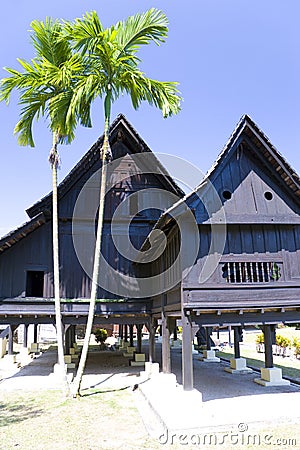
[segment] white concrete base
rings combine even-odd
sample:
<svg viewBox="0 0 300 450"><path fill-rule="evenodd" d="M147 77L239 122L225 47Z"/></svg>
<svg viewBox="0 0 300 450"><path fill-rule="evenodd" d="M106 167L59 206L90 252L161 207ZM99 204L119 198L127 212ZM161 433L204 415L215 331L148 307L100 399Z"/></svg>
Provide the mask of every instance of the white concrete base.
<svg viewBox="0 0 300 450"><path fill-rule="evenodd" d="M145 354L143 353L136 353L134 356L135 359L132 361L130 361L130 365L133 366L144 366L145 364Z"/></svg>
<svg viewBox="0 0 300 450"><path fill-rule="evenodd" d="M123 356L126 357L133 357L134 352L136 349L135 347L131 346L127 346L126 350L127 351L123 353Z"/></svg>
<svg viewBox="0 0 300 450"><path fill-rule="evenodd" d="M6 338L0 338L0 358L1 358L6 354L7 340Z"/></svg>
<svg viewBox="0 0 300 450"><path fill-rule="evenodd" d="M37 343L31 343L30 349L30 353L35 353L39 352L39 344Z"/></svg>
<svg viewBox="0 0 300 450"><path fill-rule="evenodd" d="M69 350L69 354L71 355L75 355L75 351L76 352L74 347L71 347Z"/></svg>
<svg viewBox="0 0 300 450"><path fill-rule="evenodd" d="M64 360L65 364L69 364L72 363L72 355L64 355Z"/></svg>
<svg viewBox="0 0 300 450"><path fill-rule="evenodd" d="M140 372L140 376L144 379L148 379L158 375L159 373L159 363L145 362L145 370Z"/></svg>
<svg viewBox="0 0 300 450"><path fill-rule="evenodd" d="M76 365L75 363L68 363L66 364L67 368L68 369L75 369Z"/></svg>
<svg viewBox="0 0 300 450"><path fill-rule="evenodd" d="M215 355L215 351L213 350L203 350L203 357L199 358L203 361L208 362L220 362L220 358L216 357Z"/></svg>
<svg viewBox="0 0 300 450"><path fill-rule="evenodd" d="M226 367L224 370L227 372L234 374L235 373L251 373L252 371L252 369L248 368L246 365L246 359L244 358L231 358L230 361L230 367Z"/></svg>
<svg viewBox="0 0 300 450"><path fill-rule="evenodd" d="M290 381L288 380L282 379L282 370L279 368L274 368L276 367L272 368L261 368L261 378L256 378L255 377L254 382L263 386L277 386L290 385Z"/></svg>

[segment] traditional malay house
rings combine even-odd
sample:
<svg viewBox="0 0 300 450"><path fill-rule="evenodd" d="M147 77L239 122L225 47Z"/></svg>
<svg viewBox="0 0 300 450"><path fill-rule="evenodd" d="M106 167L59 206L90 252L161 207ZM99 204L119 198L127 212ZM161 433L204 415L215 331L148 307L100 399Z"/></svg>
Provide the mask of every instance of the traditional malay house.
<svg viewBox="0 0 300 450"><path fill-rule="evenodd" d="M171 372L169 338L174 326L174 320L182 319L182 368L184 390L192 390L193 384L192 344L194 330L204 326L209 337L212 327L233 326L235 338L235 356L230 363L232 371L247 370L245 362L240 356L239 345L242 329L247 325L258 325L263 329L265 344L265 366L256 382L265 385L284 384L288 381L282 379L280 370L273 367L272 347L275 337L275 326L282 322L288 324L300 321L300 180L298 176L249 116L243 116L215 163L196 189L173 206L162 215L150 234L152 247L160 248L161 231L167 238L166 250L151 264L141 264L141 270L151 274L162 273L161 283L165 286L164 292L152 299L152 317L162 321L162 343L163 369L166 373ZM209 347L203 356L207 360L217 360ZM144 250L150 246L146 241Z"/></svg>
<svg viewBox="0 0 300 450"><path fill-rule="evenodd" d="M115 324L126 325L123 335L126 335L128 324L132 341L133 324L137 326L140 339L142 325L148 322L151 311L151 300L147 299L129 298L130 291L124 290L120 294L118 286L122 284L117 276L132 276L134 267L132 261L117 249L122 237L129 235L133 248L139 248L144 241L161 214L157 209L145 209L134 194L144 188L170 192L176 200L184 195L183 191L177 186L145 143L123 115L119 115L110 127L110 140L113 157L108 174L108 178L104 217L100 285L97 296L98 300L95 313L95 324ZM37 342L37 324L55 324L54 305L52 238L52 197L51 192L27 210L30 220L19 228L0 239L0 324L9 324L9 339L8 354L13 355L13 344L12 333L20 325L24 325L24 344L26 348L28 325L35 324L34 341ZM77 324L86 324L89 303L95 236L95 224L99 198L100 174L100 150L103 140L103 135L83 157L58 187L59 207L60 281L61 306L62 318L66 333L66 354L74 339L74 329ZM118 217L114 219L112 233L112 217L118 208Z"/></svg>
<svg viewBox="0 0 300 450"><path fill-rule="evenodd" d="M239 352L239 341L243 327L247 325L257 325L262 327L265 339L265 366L258 381L263 384L285 383L280 374L273 366L272 345L276 323L300 323L300 215L300 179L255 123L247 115L242 118L213 166L198 186L186 197L123 115L118 117L111 126L110 139L115 165L110 169L105 208L105 219L102 244L102 273L95 313L95 323L138 325L147 324L150 333L149 362L155 361L155 329L159 323L162 329L162 369L165 374L171 372L170 355L170 336L180 319L182 326L182 358L183 386L186 391L193 388L192 342L194 331L203 326L208 338L212 327L233 326L235 333L235 357L231 362L231 370L247 370ZM51 196L50 194L27 210L30 220L24 225L0 240L0 323L9 324L11 332L20 325L54 323L52 240L51 223ZM86 323L91 282L91 263L93 254L95 222L99 184L99 153L103 136L87 153L59 186L59 218L62 313L63 323L67 331L66 347L70 346L74 338L74 325ZM147 196L136 196L137 192L152 190L156 196L156 203L147 203ZM152 293L143 288L142 277L155 285ZM208 360L216 360L208 345L204 358ZM173 207L163 198L163 191L173 198ZM138 155L147 155L146 160L134 159ZM121 247L125 234L131 237ZM9 352L12 353L12 337L9 341ZM133 250L141 248L141 252L136 256Z"/></svg>

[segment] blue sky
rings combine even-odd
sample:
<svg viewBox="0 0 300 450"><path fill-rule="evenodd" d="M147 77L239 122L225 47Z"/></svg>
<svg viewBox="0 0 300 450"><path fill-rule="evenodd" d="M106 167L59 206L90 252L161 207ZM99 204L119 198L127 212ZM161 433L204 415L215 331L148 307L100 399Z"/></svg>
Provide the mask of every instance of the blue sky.
<svg viewBox="0 0 300 450"><path fill-rule="evenodd" d="M16 57L30 59L33 55L28 30L33 19L43 20L46 16L68 19L79 17L85 12L95 9L106 27L119 20L152 7L162 9L169 18L169 39L160 48L155 45L146 46L141 52L142 68L148 76L162 80L179 81L184 100L181 113L175 117L163 120L160 111L145 105L135 112L127 98L122 99L113 105L112 120L120 112L124 113L153 151L181 156L206 172L213 163L242 115L248 113L299 174L300 170L300 92L299 88L300 74L300 0L247 0L152 0L54 0L47 2L36 0L15 0L2 5L0 61L0 78L6 76L3 66L18 68ZM1 215L0 236L27 221L25 209L51 190L51 174L47 160L52 138L42 119L34 126L35 148L19 147L12 130L20 115L15 95L8 108L4 103L0 104L0 149L1 153L0 206ZM103 115L101 103L97 102L93 109L93 129L78 128L75 141L71 145L60 147L62 165L59 175L60 181L103 132Z"/></svg>

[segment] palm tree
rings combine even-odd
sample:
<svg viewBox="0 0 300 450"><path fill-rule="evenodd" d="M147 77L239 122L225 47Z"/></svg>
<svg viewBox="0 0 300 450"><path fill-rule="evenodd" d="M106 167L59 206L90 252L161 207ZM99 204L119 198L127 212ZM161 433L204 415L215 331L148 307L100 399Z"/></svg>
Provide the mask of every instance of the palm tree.
<svg viewBox="0 0 300 450"><path fill-rule="evenodd" d="M70 143L75 137L74 131L79 119L84 126L90 126L89 116L82 111L80 117L72 115L69 108L72 103L76 78L82 71L82 59L78 54L74 54L68 41L63 34L63 26L59 21L48 18L44 21L33 21L31 25L32 33L31 37L35 52L35 58L28 62L24 60L18 59L23 71L7 68L6 69L10 76L1 80L0 89L0 100L9 103L10 97L13 90L20 91L19 103L22 107L20 121L15 125L14 133L18 134L18 143L23 146L29 145L34 147L34 141L32 131L33 121L41 116L47 116L53 140L49 156L49 160L52 171L52 186L53 190L52 207L54 286L55 312L58 349L58 366L60 374L67 388L66 371L64 361L64 353L60 298L59 257L57 183L57 170L59 163L58 143Z"/></svg>
<svg viewBox="0 0 300 450"><path fill-rule="evenodd" d="M111 109L112 104L121 94L126 93L130 95L133 107L137 109L143 100L161 109L164 117L170 116L179 112L181 99L176 82L163 82L148 78L138 67L140 61L136 54L140 47L148 44L152 41L159 45L167 37L168 29L168 21L164 13L153 8L144 13L131 16L111 27L104 29L96 12L86 13L81 19L77 19L72 23L65 23L66 32L75 49L81 51L87 61L86 71L78 85L77 92L72 105L73 115L83 100L90 105L98 96L104 100L104 138L100 156L102 163L98 217L90 302L85 337L77 373L71 387L73 396L80 395L80 388L87 357L88 349L94 318L94 312L97 296L102 233L105 189L106 181L107 163L112 158L109 140Z"/></svg>

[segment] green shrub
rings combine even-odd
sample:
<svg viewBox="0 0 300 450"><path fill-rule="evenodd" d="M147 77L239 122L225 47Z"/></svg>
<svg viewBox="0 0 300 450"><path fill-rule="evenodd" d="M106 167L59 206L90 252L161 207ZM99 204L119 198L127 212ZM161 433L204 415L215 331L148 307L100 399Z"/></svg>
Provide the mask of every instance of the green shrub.
<svg viewBox="0 0 300 450"><path fill-rule="evenodd" d="M108 334L106 329L101 328L97 328L97 329L93 331L94 336L95 334L95 339L98 344L99 342L102 346L107 338Z"/></svg>
<svg viewBox="0 0 300 450"><path fill-rule="evenodd" d="M264 342L264 334L262 333L258 335L257 334L256 340L256 344L263 344Z"/></svg>

